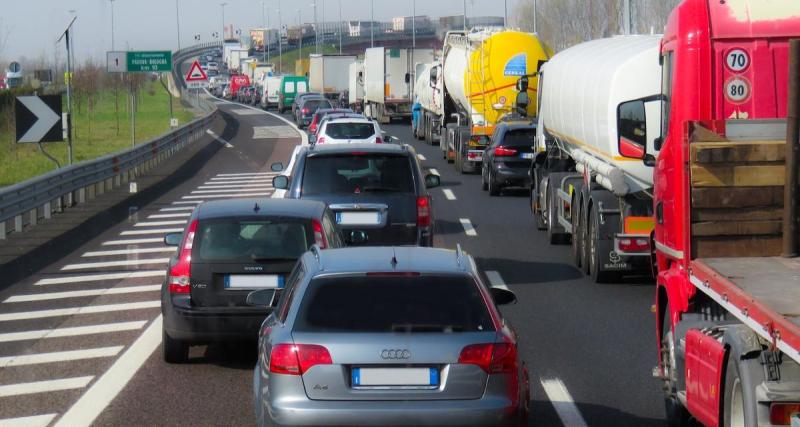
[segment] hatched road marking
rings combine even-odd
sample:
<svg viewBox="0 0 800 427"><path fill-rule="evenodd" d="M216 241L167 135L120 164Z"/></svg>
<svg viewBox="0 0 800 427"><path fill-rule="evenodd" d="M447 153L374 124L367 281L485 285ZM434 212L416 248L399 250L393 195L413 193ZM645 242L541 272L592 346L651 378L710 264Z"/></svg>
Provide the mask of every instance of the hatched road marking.
<svg viewBox="0 0 800 427"><path fill-rule="evenodd" d="M80 283L96 281L114 280L134 278L157 277L164 277L167 273L163 270L148 270L144 271L138 271L117 273L84 275L78 276L58 277L41 279L34 284L38 286L45 285Z"/></svg>
<svg viewBox="0 0 800 427"><path fill-rule="evenodd" d="M139 248L118 250L98 251L87 252L82 255L82 257L98 257L122 255L135 255L149 253L175 253L178 247L159 247L157 248ZM159 243L162 239L158 239Z"/></svg>
<svg viewBox="0 0 800 427"><path fill-rule="evenodd" d="M257 193L249 193L227 194L217 194L199 195L183 196L183 199L195 199L218 198L236 198L259 197L264 197L268 196L273 192L269 192ZM177 231L182 231L181 229Z"/></svg>
<svg viewBox="0 0 800 427"><path fill-rule="evenodd" d="M156 308L161 308L161 303L159 299L155 301L147 301L131 303L113 304L79 307L42 310L25 312L7 313L0 314L0 321L12 321L76 315L81 314L90 314L141 309Z"/></svg>
<svg viewBox="0 0 800 427"><path fill-rule="evenodd" d="M587 425L579 411L572 397L563 382L557 378L548 379L542 378L540 381L547 395L563 424L569 427L586 427Z"/></svg>
<svg viewBox="0 0 800 427"><path fill-rule="evenodd" d="M54 413L52 414L48 414L4 419L0 419L0 426L5 427L47 427L53 419L58 415Z"/></svg>
<svg viewBox="0 0 800 427"><path fill-rule="evenodd" d="M59 299L84 297L89 296L112 295L125 294L156 291L160 290L161 285L145 285L141 286L120 287L116 288L71 291L24 295L20 295L12 296L3 301L3 303L27 302L36 301L41 301Z"/></svg>
<svg viewBox="0 0 800 427"><path fill-rule="evenodd" d="M188 221L185 219L181 220L177 220L159 221L139 222L134 225L136 227L149 227L153 226L155 227L159 226L182 225Z"/></svg>
<svg viewBox="0 0 800 427"><path fill-rule="evenodd" d="M17 356L0 357L0 368L41 364L70 361L109 357L116 356L123 348L123 346L113 346L111 347L105 347L89 349L65 351L45 353L19 355Z"/></svg>
<svg viewBox="0 0 800 427"><path fill-rule="evenodd" d="M448 189L442 189L442 191L444 194L447 200L456 200L456 197L452 190Z"/></svg>
<svg viewBox="0 0 800 427"><path fill-rule="evenodd" d="M150 219L157 219L178 218L190 217L192 212L181 212L183 213L161 214L153 214L148 216L147 218Z"/></svg>
<svg viewBox="0 0 800 427"><path fill-rule="evenodd" d="M464 229L466 235L469 236L473 237L477 236L477 233L472 224L470 220L466 218L460 218L459 220L461 224Z"/></svg>
<svg viewBox="0 0 800 427"><path fill-rule="evenodd" d="M192 211L196 208L194 207L189 206L185 207L180 207L164 208L158 210L161 212L166 212L187 211Z"/></svg>
<svg viewBox="0 0 800 427"><path fill-rule="evenodd" d="M169 258L158 258L156 259L140 259L130 260L114 261L90 263L69 264L61 268L62 271L66 271L86 269L113 267L118 267L142 265L153 264L165 264L169 262Z"/></svg>
<svg viewBox="0 0 800 427"><path fill-rule="evenodd" d="M183 231L183 228L169 228L165 229L155 229L133 230L127 230L120 233L121 236L141 235L152 234L160 234L162 235L172 233L179 233Z"/></svg>
<svg viewBox="0 0 800 427"><path fill-rule="evenodd" d="M152 243L163 243L163 238L145 238L141 239L135 239L115 240L103 242L101 246L129 245L134 245Z"/></svg>
<svg viewBox="0 0 800 427"><path fill-rule="evenodd" d="M0 342L7 342L53 338L69 337L128 331L141 329L148 321L133 321L131 322L125 322L73 327L69 327L29 331L8 333L0 334Z"/></svg>
<svg viewBox="0 0 800 427"><path fill-rule="evenodd" d="M31 382L7 385L0 385L0 397L4 397L38 393L84 388L95 376L84 376L82 377L68 378L62 379Z"/></svg>

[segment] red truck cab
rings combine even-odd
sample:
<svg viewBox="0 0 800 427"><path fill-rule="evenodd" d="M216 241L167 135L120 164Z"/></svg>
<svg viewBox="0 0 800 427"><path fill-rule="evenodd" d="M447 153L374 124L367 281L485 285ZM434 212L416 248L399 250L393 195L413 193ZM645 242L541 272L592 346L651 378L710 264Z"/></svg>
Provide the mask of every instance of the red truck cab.
<svg viewBox="0 0 800 427"><path fill-rule="evenodd" d="M781 253L780 213L783 206L783 149L785 145L789 67L789 39L800 37L800 2L789 0L683 0L670 15L661 46L662 80L661 140L656 142L657 158L646 156L645 161L654 164L654 241L657 269L656 316L659 365L653 374L663 380L669 424L680 425L691 416L706 425L788 425L789 417L800 409L800 308L790 313L789 306L800 307L800 292L797 288L800 262L773 258Z"/></svg>
<svg viewBox="0 0 800 427"><path fill-rule="evenodd" d="M250 78L246 75L232 75L231 77L230 88L231 98L235 98L238 94L238 90L242 87L250 86Z"/></svg>

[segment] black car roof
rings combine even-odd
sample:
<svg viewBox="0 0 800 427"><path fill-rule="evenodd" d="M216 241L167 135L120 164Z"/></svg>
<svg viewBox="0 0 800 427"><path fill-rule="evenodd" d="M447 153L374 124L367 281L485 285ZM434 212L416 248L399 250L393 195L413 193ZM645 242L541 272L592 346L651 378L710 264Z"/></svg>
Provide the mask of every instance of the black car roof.
<svg viewBox="0 0 800 427"><path fill-rule="evenodd" d="M202 220L216 218L236 216L253 216L307 218L321 218L325 210L326 206L323 202L304 200L272 198L244 198L204 202L198 206L198 218ZM258 211L254 208L258 205Z"/></svg>

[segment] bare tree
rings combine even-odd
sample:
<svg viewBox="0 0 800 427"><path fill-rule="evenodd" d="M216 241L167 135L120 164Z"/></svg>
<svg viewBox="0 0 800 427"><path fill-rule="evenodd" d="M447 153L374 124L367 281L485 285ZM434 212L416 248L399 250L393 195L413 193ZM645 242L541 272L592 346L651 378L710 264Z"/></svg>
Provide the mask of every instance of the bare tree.
<svg viewBox="0 0 800 427"><path fill-rule="evenodd" d="M11 31L5 24L1 16L0 18L0 60L2 59Z"/></svg>

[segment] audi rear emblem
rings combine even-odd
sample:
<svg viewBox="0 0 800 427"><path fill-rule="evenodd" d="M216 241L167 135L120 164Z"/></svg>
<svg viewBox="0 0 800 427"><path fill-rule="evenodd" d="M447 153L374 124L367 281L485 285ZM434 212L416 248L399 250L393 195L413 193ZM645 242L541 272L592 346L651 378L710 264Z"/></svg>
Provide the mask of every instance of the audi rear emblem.
<svg viewBox="0 0 800 427"><path fill-rule="evenodd" d="M409 350L403 349L383 349L380 355L382 359L408 359L412 356Z"/></svg>

